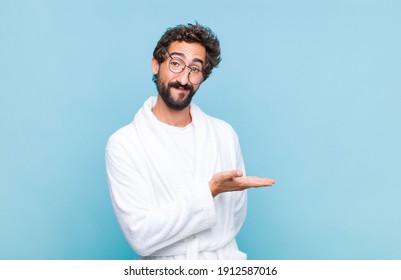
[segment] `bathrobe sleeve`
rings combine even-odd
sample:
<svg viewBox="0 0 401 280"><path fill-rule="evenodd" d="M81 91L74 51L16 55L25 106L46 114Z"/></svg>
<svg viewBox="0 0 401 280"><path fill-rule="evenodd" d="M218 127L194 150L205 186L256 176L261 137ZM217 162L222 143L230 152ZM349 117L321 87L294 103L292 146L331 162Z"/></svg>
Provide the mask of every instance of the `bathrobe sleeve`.
<svg viewBox="0 0 401 280"><path fill-rule="evenodd" d="M193 191L177 195L168 203L156 204L153 195L152 186L149 185L149 178L144 178L142 173L143 169L139 168L140 161L135 160L135 150L127 150L127 146L114 138L110 139L106 148L106 164L107 174L114 211L125 236L132 248L141 256L147 256L163 248L192 235L212 227L216 224L216 215L213 198L208 186L192 187ZM138 153L137 157L142 156Z"/></svg>
<svg viewBox="0 0 401 280"><path fill-rule="evenodd" d="M235 197L234 219L235 227L235 235L237 235L241 228L245 220L247 212L247 190L243 190L245 191L232 192ZM233 136L235 145L236 167L237 169L242 170L245 176L246 172L243 158L238 137L235 131L232 129Z"/></svg>

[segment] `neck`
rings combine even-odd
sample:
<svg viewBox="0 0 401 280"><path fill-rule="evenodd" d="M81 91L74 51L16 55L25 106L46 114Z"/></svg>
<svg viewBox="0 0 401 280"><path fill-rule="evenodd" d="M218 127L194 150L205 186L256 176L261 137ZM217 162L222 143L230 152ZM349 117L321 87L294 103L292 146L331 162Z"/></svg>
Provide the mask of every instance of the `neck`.
<svg viewBox="0 0 401 280"><path fill-rule="evenodd" d="M158 120L169 125L175 126L178 127L184 127L191 123L192 119L190 113L190 106L189 106L182 110L175 110L168 107L164 102L160 96L161 95L158 95L156 104L152 110L153 114L155 115Z"/></svg>

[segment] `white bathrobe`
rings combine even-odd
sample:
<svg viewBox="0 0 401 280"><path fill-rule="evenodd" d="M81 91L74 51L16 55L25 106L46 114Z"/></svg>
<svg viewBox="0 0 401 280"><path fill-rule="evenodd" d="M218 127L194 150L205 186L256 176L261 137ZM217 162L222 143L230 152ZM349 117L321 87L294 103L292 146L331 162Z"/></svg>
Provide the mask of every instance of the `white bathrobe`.
<svg viewBox="0 0 401 280"><path fill-rule="evenodd" d="M156 103L156 97L150 97L136 115L133 122L115 132L109 139L106 149L106 167L112 202L116 216L126 238L136 253L146 259L245 259L246 255L238 250L235 238L243 223L246 215L246 191L221 193L213 199L208 183L216 172L238 169L245 171L238 138L231 126L225 122L205 114L192 102L190 108L195 139L195 155L194 166L190 167L184 162L180 148L172 139L151 111Z"/></svg>

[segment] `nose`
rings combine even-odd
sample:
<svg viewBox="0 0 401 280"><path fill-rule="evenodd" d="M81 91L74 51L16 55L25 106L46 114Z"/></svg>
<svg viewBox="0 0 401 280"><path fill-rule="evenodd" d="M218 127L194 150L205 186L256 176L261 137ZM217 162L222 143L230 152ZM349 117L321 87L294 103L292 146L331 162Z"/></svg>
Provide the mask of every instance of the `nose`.
<svg viewBox="0 0 401 280"><path fill-rule="evenodd" d="M189 79L190 69L189 67L185 67L185 69L181 72L179 73L177 77L177 81L182 85L185 85L189 83Z"/></svg>

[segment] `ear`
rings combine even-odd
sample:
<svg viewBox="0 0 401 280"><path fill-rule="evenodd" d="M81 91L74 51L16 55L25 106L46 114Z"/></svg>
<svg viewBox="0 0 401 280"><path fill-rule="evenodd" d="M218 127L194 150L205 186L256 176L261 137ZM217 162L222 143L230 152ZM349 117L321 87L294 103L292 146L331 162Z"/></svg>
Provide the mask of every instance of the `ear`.
<svg viewBox="0 0 401 280"><path fill-rule="evenodd" d="M157 60L153 57L152 58L152 63L151 61L152 66L152 70L153 74L158 74L159 68L160 66Z"/></svg>

